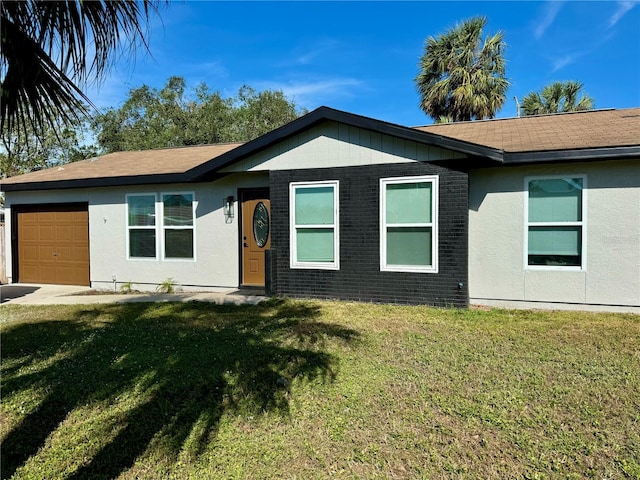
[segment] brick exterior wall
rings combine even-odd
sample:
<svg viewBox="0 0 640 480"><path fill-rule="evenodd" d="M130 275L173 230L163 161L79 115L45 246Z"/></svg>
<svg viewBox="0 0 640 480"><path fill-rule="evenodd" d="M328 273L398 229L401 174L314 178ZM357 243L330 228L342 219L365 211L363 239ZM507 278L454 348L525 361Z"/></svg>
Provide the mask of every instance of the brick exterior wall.
<svg viewBox="0 0 640 480"><path fill-rule="evenodd" d="M328 298L386 303L423 304L447 307L467 307L469 303L468 288L468 172L425 163L407 163L352 167L275 171L270 172L270 192L272 225L271 256L272 279L271 292L276 295L295 297ZM439 175L439 273L380 272L380 201L379 178L411 176L417 175ZM290 269L289 242L289 182L316 181L339 180L340 270Z"/></svg>

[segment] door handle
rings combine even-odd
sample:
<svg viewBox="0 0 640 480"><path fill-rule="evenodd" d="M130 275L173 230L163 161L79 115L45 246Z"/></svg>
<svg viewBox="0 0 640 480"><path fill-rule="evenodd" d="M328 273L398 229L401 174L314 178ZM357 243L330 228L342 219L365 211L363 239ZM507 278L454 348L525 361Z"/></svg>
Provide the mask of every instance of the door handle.
<svg viewBox="0 0 640 480"><path fill-rule="evenodd" d="M250 246L245 242L244 241L243 246L246 248Z"/></svg>

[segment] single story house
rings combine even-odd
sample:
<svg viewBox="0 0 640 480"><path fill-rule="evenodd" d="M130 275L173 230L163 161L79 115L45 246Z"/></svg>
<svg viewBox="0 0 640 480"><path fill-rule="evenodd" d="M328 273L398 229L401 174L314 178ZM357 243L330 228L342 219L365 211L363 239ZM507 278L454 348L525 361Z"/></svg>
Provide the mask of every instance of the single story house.
<svg viewBox="0 0 640 480"><path fill-rule="evenodd" d="M411 128L323 107L250 142L118 153L5 179L0 184L5 196L7 231L7 274L11 282L64 283L108 288L132 281L138 289L151 289L170 277L187 290L266 286L269 294L297 297L332 298L463 307L509 301L513 305L640 307L640 108L609 110L434 125Z"/></svg>

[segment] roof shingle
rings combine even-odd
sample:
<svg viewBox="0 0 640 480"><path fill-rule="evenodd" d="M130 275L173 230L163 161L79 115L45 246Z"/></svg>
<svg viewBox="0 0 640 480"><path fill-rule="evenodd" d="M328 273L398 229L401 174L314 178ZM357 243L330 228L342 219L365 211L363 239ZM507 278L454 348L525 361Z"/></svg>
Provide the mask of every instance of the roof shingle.
<svg viewBox="0 0 640 480"><path fill-rule="evenodd" d="M8 178L2 180L2 184L13 184L39 182L51 182L87 179L129 177L143 175L181 174L207 161L217 157L237 147L243 143L229 143L221 144L150 150L117 152L44 170L31 172L26 174Z"/></svg>
<svg viewBox="0 0 640 480"><path fill-rule="evenodd" d="M233 143L140 151L119 152L44 170L4 179L0 183L0 191L52 188L68 188L103 185L102 180L109 184L126 184L197 181L204 174L219 167L219 160L224 159L225 164L254 153L267 144L279 141L279 134L293 135L306 127L307 123L329 119L351 123L365 129L379 129L390 135L412 134L415 140L481 156L497 161L504 161L508 155L519 156L529 160L534 157L539 161L550 161L555 152L567 152L566 157L574 158L577 151L592 157L601 149L626 150L626 155L636 155L640 148L640 108L616 110L600 110L583 112L433 125L411 128L402 127L330 109L321 107L305 116L261 137L232 152L243 143ZM620 156L607 151L605 156ZM428 135L416 133L425 131Z"/></svg>
<svg viewBox="0 0 640 480"><path fill-rule="evenodd" d="M536 152L629 146L640 145L640 108L616 110L603 110L502 119L429 125L415 128L416 129L512 153Z"/></svg>

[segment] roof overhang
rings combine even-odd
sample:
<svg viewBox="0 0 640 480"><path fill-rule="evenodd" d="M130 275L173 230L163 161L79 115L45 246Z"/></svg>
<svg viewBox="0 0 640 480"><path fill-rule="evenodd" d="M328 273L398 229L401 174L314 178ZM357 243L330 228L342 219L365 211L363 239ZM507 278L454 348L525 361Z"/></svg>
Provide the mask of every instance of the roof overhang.
<svg viewBox="0 0 640 480"><path fill-rule="evenodd" d="M285 125L234 149L212 160L192 169L186 173L189 177L189 181L206 181L214 178L219 170L275 144L294 136L307 129L326 121L332 121L412 141L417 143L437 146L467 155L487 158L496 162L501 162L502 152L491 148L430 133L338 110L323 106Z"/></svg>
<svg viewBox="0 0 640 480"><path fill-rule="evenodd" d="M118 177L78 179L70 180L44 181L40 181L9 184L0 184L0 190L5 192L62 189L70 189L100 187L106 187L136 185L157 184L182 183L186 182L184 174L155 174L151 175L142 175Z"/></svg>
<svg viewBox="0 0 640 480"><path fill-rule="evenodd" d="M547 163L561 163L581 161L614 160L640 158L640 145L593 148L519 152L510 152L430 132L386 122L326 107L321 107L281 127L203 162L197 166L182 172L173 173L118 176L103 178L83 178L64 180L38 180L27 182L0 182L0 190L5 192L18 191L87 188L152 184L193 183L210 181L228 175L221 170L284 140L288 139L323 122L331 121L418 143L447 149L464 155L466 160L447 160L443 163L464 164L465 168L482 168L501 165L517 165Z"/></svg>
<svg viewBox="0 0 640 480"><path fill-rule="evenodd" d="M640 158L640 145L628 146L599 148L547 151L525 152L510 153L506 151L503 155L503 164L510 165L540 163L552 163L584 161L611 160L620 160L634 158Z"/></svg>
<svg viewBox="0 0 640 480"><path fill-rule="evenodd" d="M65 180L23 182L15 183L0 183L0 192L52 189L62 189L176 183L192 183L210 181L225 175L220 170L260 151L298 134L307 129L326 121L332 121L423 144L441 147L463 154L469 157L482 159L492 164L502 163L502 152L495 149L374 119L326 107L319 108L287 124L182 173L108 177Z"/></svg>

